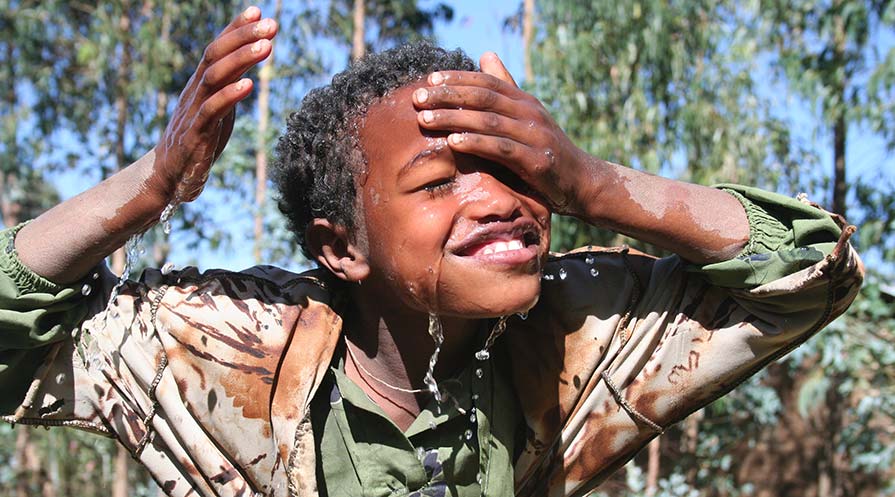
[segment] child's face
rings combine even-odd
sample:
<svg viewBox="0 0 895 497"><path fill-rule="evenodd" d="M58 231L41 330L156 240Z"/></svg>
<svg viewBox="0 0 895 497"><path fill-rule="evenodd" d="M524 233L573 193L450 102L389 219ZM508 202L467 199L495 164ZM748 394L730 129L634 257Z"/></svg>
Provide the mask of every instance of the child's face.
<svg viewBox="0 0 895 497"><path fill-rule="evenodd" d="M539 295L541 270L548 250L550 212L542 200L506 168L474 156L453 153L447 145L444 134L436 134L420 129L411 99L412 91L423 85L419 83L399 88L370 107L361 125L359 139L369 163L358 180L362 206L362 236L366 238L371 287L386 289L405 304L417 310L462 317L490 317L526 310L533 306Z"/></svg>

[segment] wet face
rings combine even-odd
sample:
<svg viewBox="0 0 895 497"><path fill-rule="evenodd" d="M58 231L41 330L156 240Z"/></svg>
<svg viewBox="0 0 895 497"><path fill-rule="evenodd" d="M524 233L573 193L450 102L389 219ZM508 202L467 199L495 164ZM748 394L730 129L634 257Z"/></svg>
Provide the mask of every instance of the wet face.
<svg viewBox="0 0 895 497"><path fill-rule="evenodd" d="M387 294L411 309L461 317L491 317L527 310L536 303L540 289L540 275L549 244L549 212L545 204L520 180L503 167L474 156L454 153L447 145L445 135L428 132L419 128L411 96L420 83L397 89L369 108L360 128L359 136L368 164L359 177L362 224L358 238L366 240L364 246L371 271L363 287Z"/></svg>

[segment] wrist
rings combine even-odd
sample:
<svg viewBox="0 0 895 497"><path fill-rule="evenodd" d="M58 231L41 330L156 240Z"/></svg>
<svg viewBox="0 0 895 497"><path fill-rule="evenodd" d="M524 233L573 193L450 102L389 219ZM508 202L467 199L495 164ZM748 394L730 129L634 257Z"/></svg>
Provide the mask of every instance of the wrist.
<svg viewBox="0 0 895 497"><path fill-rule="evenodd" d="M598 224L598 221L604 217L601 198L605 196L606 187L608 183L607 176L611 168L615 165L602 160L579 149L577 160L578 164L576 168L578 173L572 192L569 214L592 224Z"/></svg>

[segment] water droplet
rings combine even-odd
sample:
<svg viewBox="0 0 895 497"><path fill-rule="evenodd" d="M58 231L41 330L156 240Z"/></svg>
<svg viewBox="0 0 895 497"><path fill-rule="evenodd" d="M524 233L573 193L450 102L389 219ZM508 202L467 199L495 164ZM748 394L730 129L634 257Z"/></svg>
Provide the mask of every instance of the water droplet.
<svg viewBox="0 0 895 497"><path fill-rule="evenodd" d="M599 275L599 271L595 268L591 268L590 271L590 273L592 277L596 277Z"/></svg>
<svg viewBox="0 0 895 497"><path fill-rule="evenodd" d="M522 320L526 320L528 317L528 312L520 312L516 315Z"/></svg>
<svg viewBox="0 0 895 497"><path fill-rule="evenodd" d="M417 447L415 450L417 459L422 462L424 460L425 456L425 450L421 447Z"/></svg>
<svg viewBox="0 0 895 497"><path fill-rule="evenodd" d="M587 257L586 255L585 262L589 265L590 265L594 264L595 260L595 259L592 255L588 255Z"/></svg>
<svg viewBox="0 0 895 497"><path fill-rule="evenodd" d="M554 280L554 275L550 274L544 274L542 278L542 279L546 281L550 281Z"/></svg>
<svg viewBox="0 0 895 497"><path fill-rule="evenodd" d="M471 396L471 397L473 401L477 401L479 398L479 394L475 393Z"/></svg>
<svg viewBox="0 0 895 497"><path fill-rule="evenodd" d="M160 271L162 275L167 275L171 273L175 268L175 264L169 261L164 264Z"/></svg>
<svg viewBox="0 0 895 497"><path fill-rule="evenodd" d="M434 371L442 345L444 341L444 337L442 325L438 316L434 313L430 313L428 331L430 335L435 343L435 348L430 358L428 370L424 378L424 382L439 404L444 400L436 382L434 376Z"/></svg>
<svg viewBox="0 0 895 497"><path fill-rule="evenodd" d="M479 485L481 485L483 481L483 476L481 472L479 472L476 477L476 480Z"/></svg>
<svg viewBox="0 0 895 497"><path fill-rule="evenodd" d="M475 376L480 379L482 378L484 373L482 369L483 368L477 368L475 371Z"/></svg>
<svg viewBox="0 0 895 497"><path fill-rule="evenodd" d="M162 225L163 230L166 235L171 233L171 220L176 210L179 205L179 202L173 201L166 206L163 210L160 216L160 221Z"/></svg>
<svg viewBox="0 0 895 497"><path fill-rule="evenodd" d="M561 267L559 270L558 274L560 279L563 280L565 280L567 276L567 273L565 269Z"/></svg>
<svg viewBox="0 0 895 497"><path fill-rule="evenodd" d="M92 274L92 279L96 280L99 279L99 273L97 272Z"/></svg>
<svg viewBox="0 0 895 497"><path fill-rule="evenodd" d="M475 354L475 358L480 361L484 361L489 359L490 357L490 352L487 350L483 349L481 350L476 352Z"/></svg>
<svg viewBox="0 0 895 497"><path fill-rule="evenodd" d="M437 426L434 420L430 420L428 424L429 429L434 430L435 430Z"/></svg>
<svg viewBox="0 0 895 497"><path fill-rule="evenodd" d="M81 293L85 296L89 296L92 291L92 287L88 284L84 284L81 289Z"/></svg>
<svg viewBox="0 0 895 497"><path fill-rule="evenodd" d="M470 414L470 418L469 418L471 423L476 423L477 421L477 416L475 412L473 412Z"/></svg>
<svg viewBox="0 0 895 497"><path fill-rule="evenodd" d="M473 435L473 433L471 429L467 429L464 433L464 436L467 441L472 439Z"/></svg>

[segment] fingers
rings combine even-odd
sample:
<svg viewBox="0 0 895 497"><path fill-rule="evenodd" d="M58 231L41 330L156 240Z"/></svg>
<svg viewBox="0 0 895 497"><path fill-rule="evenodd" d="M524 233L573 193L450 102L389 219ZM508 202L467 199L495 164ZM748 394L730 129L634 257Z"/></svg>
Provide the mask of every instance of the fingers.
<svg viewBox="0 0 895 497"><path fill-rule="evenodd" d="M520 99L528 95L517 87L510 76L508 81L487 73L481 72L459 71L438 71L429 75L427 82L432 86L473 86L495 91L514 99Z"/></svg>
<svg viewBox="0 0 895 497"><path fill-rule="evenodd" d="M200 133L217 132L220 125L220 121L233 111L236 104L250 93L253 85L251 79L247 78L243 78L236 82L226 86L214 94L203 102L198 110L195 120L192 124L198 128Z"/></svg>
<svg viewBox="0 0 895 497"><path fill-rule="evenodd" d="M418 121L421 127L433 130L457 132L472 132L490 135L507 137L514 140L525 141L529 138L530 130L515 119L509 118L496 113L471 110L437 109L433 110L425 110L418 113Z"/></svg>
<svg viewBox="0 0 895 497"><path fill-rule="evenodd" d="M267 18L256 22L252 22L236 28L222 34L211 43L206 49L203 58L202 64L206 66L210 66L242 47L246 46L261 40L269 40L274 37L277 32L278 26L276 22L272 19Z"/></svg>
<svg viewBox="0 0 895 497"><path fill-rule="evenodd" d="M485 52L480 59L480 67L483 73L491 75L518 88L518 86L512 76L495 52Z"/></svg>
<svg viewBox="0 0 895 497"><path fill-rule="evenodd" d="M227 26L224 29L219 35L219 37L247 24L259 20L261 16L261 10L256 6L250 6L241 13Z"/></svg>
<svg viewBox="0 0 895 497"><path fill-rule="evenodd" d="M238 49L217 61L204 72L202 83L212 92L223 86L231 83L255 65L263 60L270 54L272 46L270 41L266 39L260 39L250 44L239 47Z"/></svg>
<svg viewBox="0 0 895 497"><path fill-rule="evenodd" d="M497 92L484 88L472 86L435 86L437 87L419 88L413 94L414 105L419 109L452 108L487 110L507 116L513 116L518 105L516 101Z"/></svg>
<svg viewBox="0 0 895 497"><path fill-rule="evenodd" d="M447 141L449 145L454 151L473 155L505 166L525 180L530 176L522 165L535 154L532 148L520 142L505 137L465 132L449 134Z"/></svg>

